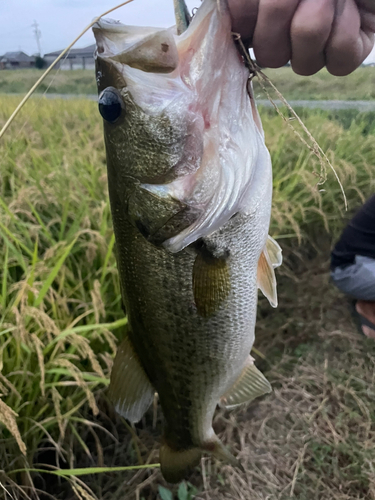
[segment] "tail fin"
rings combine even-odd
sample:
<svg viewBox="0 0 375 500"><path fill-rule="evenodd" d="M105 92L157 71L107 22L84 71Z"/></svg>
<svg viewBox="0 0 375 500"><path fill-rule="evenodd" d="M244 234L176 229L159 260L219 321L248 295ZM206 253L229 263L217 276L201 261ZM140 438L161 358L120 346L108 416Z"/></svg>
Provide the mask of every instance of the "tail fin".
<svg viewBox="0 0 375 500"><path fill-rule="evenodd" d="M192 468L199 464L203 453L206 452L210 454L216 458L226 462L233 466L239 468L243 473L244 470L238 459L235 458L216 436L213 440L207 442L200 448L192 448L185 450L174 451L168 444L163 443L160 450L160 454L161 470L163 475L167 482L176 483L184 479Z"/></svg>
<svg viewBox="0 0 375 500"><path fill-rule="evenodd" d="M202 451L198 448L193 448L185 450L174 451L167 443L163 443L160 450L161 471L166 481L172 483L177 483L184 479L192 468L199 464L202 456Z"/></svg>
<svg viewBox="0 0 375 500"><path fill-rule="evenodd" d="M233 456L230 452L215 435L215 440L205 444L204 449L206 451L216 458L220 460L228 463L234 467L239 468L243 473L244 471L243 467L238 459Z"/></svg>

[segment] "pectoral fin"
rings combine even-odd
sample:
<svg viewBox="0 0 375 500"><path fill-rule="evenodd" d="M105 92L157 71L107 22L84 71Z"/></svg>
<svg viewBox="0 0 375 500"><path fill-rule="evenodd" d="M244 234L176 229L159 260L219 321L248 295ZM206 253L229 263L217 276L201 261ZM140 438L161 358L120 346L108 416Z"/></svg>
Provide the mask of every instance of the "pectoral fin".
<svg viewBox="0 0 375 500"><path fill-rule="evenodd" d="M220 403L227 408L233 407L251 401L255 398L270 392L272 389L270 384L261 372L254 366L253 358L249 356L248 361L240 376L232 387L224 394L220 400Z"/></svg>
<svg viewBox="0 0 375 500"><path fill-rule="evenodd" d="M229 294L231 288L229 271L226 257L218 258L214 256L203 246L198 252L193 269L193 290L195 303L199 314L204 317L210 317L217 311Z"/></svg>
<svg viewBox="0 0 375 500"><path fill-rule="evenodd" d="M117 352L112 370L109 391L109 396L114 405L117 412L131 422L138 422L149 407L153 399L155 391L151 384L138 359L128 338L126 338L120 345Z"/></svg>
<svg viewBox="0 0 375 500"><path fill-rule="evenodd" d="M276 308L278 304L276 284L276 278L274 269L282 264L282 252L280 247L274 239L269 236L259 259L258 266L257 277L258 287L269 301L272 307Z"/></svg>

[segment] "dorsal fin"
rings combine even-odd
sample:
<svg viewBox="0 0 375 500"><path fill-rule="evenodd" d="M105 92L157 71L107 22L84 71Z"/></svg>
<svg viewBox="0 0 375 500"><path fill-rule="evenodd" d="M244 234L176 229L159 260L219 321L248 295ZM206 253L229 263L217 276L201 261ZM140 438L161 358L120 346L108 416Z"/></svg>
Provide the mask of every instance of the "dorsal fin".
<svg viewBox="0 0 375 500"><path fill-rule="evenodd" d="M187 6L184 0L174 0L174 5L176 22L177 34L179 35L186 31L190 24L192 18L190 14Z"/></svg>
<svg viewBox="0 0 375 500"><path fill-rule="evenodd" d="M282 264L282 259L281 248L274 239L269 236L259 259L258 265L257 278L258 287L269 301L272 307L276 308L278 304L276 285L276 278L274 269Z"/></svg>
<svg viewBox="0 0 375 500"><path fill-rule="evenodd" d="M272 237L268 235L267 241L266 244L266 248L271 262L274 269L275 268L281 266L282 262L282 250L280 246Z"/></svg>

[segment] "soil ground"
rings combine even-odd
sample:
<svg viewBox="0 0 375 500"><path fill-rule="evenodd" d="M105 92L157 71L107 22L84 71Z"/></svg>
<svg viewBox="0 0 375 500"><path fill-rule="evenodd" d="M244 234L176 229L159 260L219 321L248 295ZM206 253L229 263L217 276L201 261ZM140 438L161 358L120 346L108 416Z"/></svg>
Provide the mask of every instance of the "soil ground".
<svg viewBox="0 0 375 500"><path fill-rule="evenodd" d="M180 500L184 498L235 500L334 500L375 499L375 417L374 384L375 343L358 333L351 319L350 302L333 287L329 279L327 252L308 258L294 251L278 274L279 308L273 311L264 298L260 299L255 348L266 358L255 355L257 363L272 384L274 392L232 412L219 410L215 419L214 428L222 440L239 458L245 469L245 473L206 457L190 477L185 486L191 497L164 482L158 469L84 477L85 482L96 496L103 500L138 499L153 500L169 493L159 487L166 488ZM160 409L151 409L140 424L132 431L112 413L103 393L100 404L101 412L97 423L105 427L112 437L100 430L95 434L92 427L85 438L88 449L76 466L84 467L98 465L112 466L138 464L140 456L143 463L157 463L162 421ZM66 490L61 497L65 499L70 496Z"/></svg>

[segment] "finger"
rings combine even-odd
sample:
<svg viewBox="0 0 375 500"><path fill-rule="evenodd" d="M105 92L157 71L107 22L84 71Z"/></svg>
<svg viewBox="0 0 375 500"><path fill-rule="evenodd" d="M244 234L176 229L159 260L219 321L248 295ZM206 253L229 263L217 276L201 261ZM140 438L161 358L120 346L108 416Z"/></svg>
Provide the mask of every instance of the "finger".
<svg viewBox="0 0 375 500"><path fill-rule="evenodd" d="M232 19L232 30L237 33L239 33L244 40L251 40L254 32L258 11L259 0L228 0L228 4L230 12Z"/></svg>
<svg viewBox="0 0 375 500"><path fill-rule="evenodd" d="M361 23L361 29L366 33L369 35L375 33L375 13L371 13L367 11L360 9ZM374 5L375 7L375 3L374 1Z"/></svg>
<svg viewBox="0 0 375 500"><path fill-rule="evenodd" d="M375 14L375 4L374 0L356 0L356 4L360 7L359 8L364 10L370 13Z"/></svg>
<svg viewBox="0 0 375 500"><path fill-rule="evenodd" d="M364 12L360 10L361 26L361 30L360 35L362 39L363 47L363 57L362 61L370 54L374 46L375 32L375 14L373 14L368 12ZM375 1L374 4L375 7Z"/></svg>
<svg viewBox="0 0 375 500"><path fill-rule="evenodd" d="M253 46L257 62L262 66L276 68L285 65L291 58L290 26L295 12L301 0L261 0L259 4L258 17L254 33L253 42Z"/></svg>
<svg viewBox="0 0 375 500"><path fill-rule="evenodd" d="M375 39L374 32L370 32L370 33L363 31L361 31L360 35L362 40L363 46L363 53L359 64L360 64L369 56L372 51L374 47L374 41Z"/></svg>
<svg viewBox="0 0 375 500"><path fill-rule="evenodd" d="M298 74L307 76L316 73L325 66L325 47L330 35L334 20L335 10L335 5L334 0L303 0L299 5L296 11L291 24L292 68Z"/></svg>
<svg viewBox="0 0 375 500"><path fill-rule="evenodd" d="M338 0L336 10L336 14L331 35L326 47L326 63L328 71L335 76L343 76L348 74L355 70L363 61L367 46L362 37L361 30L361 21L359 12L354 0Z"/></svg>

